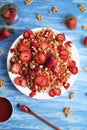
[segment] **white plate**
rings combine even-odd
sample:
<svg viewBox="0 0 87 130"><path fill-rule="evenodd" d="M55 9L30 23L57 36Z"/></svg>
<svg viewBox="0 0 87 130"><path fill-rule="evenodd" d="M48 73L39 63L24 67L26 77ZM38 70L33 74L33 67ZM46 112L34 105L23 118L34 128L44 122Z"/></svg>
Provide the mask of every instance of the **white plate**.
<svg viewBox="0 0 87 130"><path fill-rule="evenodd" d="M17 89L24 94L28 96L30 95L28 94L32 91L27 87L23 88L23 87L16 85L14 82L15 77L17 77L17 74L13 74L13 73L9 71L10 65L10 60L12 56L12 52L11 54L10 49L9 50L7 60L7 67L9 76L12 82ZM79 69L79 57L76 47L75 48L74 44L72 44L72 49L71 47L72 55L72 59L76 61L76 64ZM37 95L32 98L39 99L50 99L54 97L49 96L48 92L39 92L41 93L37 92L36 94ZM70 88L72 85L75 81L78 74L74 75L73 74L70 76L70 80L69 78L68 83L70 83ZM21 35L15 40L10 48L14 48L17 43L19 40L19 39L23 37L23 35ZM61 95L62 95L69 89L65 89L63 86L59 89L61 89ZM31 30L34 32L36 32L41 30L44 28L36 28ZM56 34L61 33L59 31L52 29L55 33ZM67 36L66 37L66 41L71 41Z"/></svg>

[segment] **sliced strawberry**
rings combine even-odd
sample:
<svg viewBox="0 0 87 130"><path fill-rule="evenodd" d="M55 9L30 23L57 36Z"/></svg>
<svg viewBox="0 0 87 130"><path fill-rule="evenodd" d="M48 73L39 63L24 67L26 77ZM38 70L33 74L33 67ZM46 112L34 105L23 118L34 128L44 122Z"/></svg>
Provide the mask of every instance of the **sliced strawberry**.
<svg viewBox="0 0 87 130"><path fill-rule="evenodd" d="M26 80L24 79L22 79L20 84L22 87L26 87Z"/></svg>
<svg viewBox="0 0 87 130"><path fill-rule="evenodd" d="M32 30L26 30L23 35L25 39L26 38L27 39L28 38L33 39L34 38L34 34Z"/></svg>
<svg viewBox="0 0 87 130"><path fill-rule="evenodd" d="M62 42L65 40L65 35L60 33L58 35L57 33L56 39L57 41Z"/></svg>
<svg viewBox="0 0 87 130"><path fill-rule="evenodd" d="M68 41L64 43L65 46L69 46L72 47L72 42L70 41Z"/></svg>
<svg viewBox="0 0 87 130"><path fill-rule="evenodd" d="M65 55L59 55L61 59L66 61L66 59L67 61L69 57L68 56L68 55L63 56Z"/></svg>
<svg viewBox="0 0 87 130"><path fill-rule="evenodd" d="M45 66L48 68L52 68L52 66L56 65L57 61L56 57L52 55L48 57L46 61Z"/></svg>
<svg viewBox="0 0 87 130"><path fill-rule="evenodd" d="M19 76L17 76L14 81L15 84L18 85L23 86L21 87L26 87L26 81L23 77Z"/></svg>
<svg viewBox="0 0 87 130"><path fill-rule="evenodd" d="M34 78L34 83L39 86L43 88L47 87L48 85L48 77L44 75L39 75Z"/></svg>
<svg viewBox="0 0 87 130"><path fill-rule="evenodd" d="M52 97L54 97L55 96L54 89L52 89L49 91L49 95Z"/></svg>
<svg viewBox="0 0 87 130"><path fill-rule="evenodd" d="M4 12L3 16L4 18L9 19L11 18L11 14L9 9L8 9Z"/></svg>
<svg viewBox="0 0 87 130"><path fill-rule="evenodd" d="M69 54L68 50L64 49L60 51L59 54L60 55L64 55L64 56Z"/></svg>
<svg viewBox="0 0 87 130"><path fill-rule="evenodd" d="M40 52L36 54L35 58L36 62L38 62L40 64L44 64L46 60L46 54L41 52Z"/></svg>
<svg viewBox="0 0 87 130"><path fill-rule="evenodd" d="M16 49L12 48L10 50L11 53L15 52L15 50Z"/></svg>
<svg viewBox="0 0 87 130"><path fill-rule="evenodd" d="M19 57L22 62L27 62L31 60L32 56L31 51L27 51L25 52L21 52L20 56Z"/></svg>
<svg viewBox="0 0 87 130"><path fill-rule="evenodd" d="M53 90L55 95L60 96L61 94L61 89L59 88L54 88Z"/></svg>
<svg viewBox="0 0 87 130"><path fill-rule="evenodd" d="M14 79L14 83L17 85L20 85L20 83L23 78L24 77L18 76Z"/></svg>
<svg viewBox="0 0 87 130"><path fill-rule="evenodd" d="M11 69L12 73L19 74L21 71L21 65L18 63L14 63L11 67Z"/></svg>
<svg viewBox="0 0 87 130"><path fill-rule="evenodd" d="M78 72L78 67L76 66L72 66L74 67L69 67L70 72L73 74L77 74Z"/></svg>
<svg viewBox="0 0 87 130"><path fill-rule="evenodd" d="M18 49L20 52L25 51L29 51L29 47L25 44L23 43L19 45Z"/></svg>
<svg viewBox="0 0 87 130"><path fill-rule="evenodd" d="M44 42L41 44L40 43L40 48L44 49L43 50L47 48L48 47L48 43Z"/></svg>
<svg viewBox="0 0 87 130"><path fill-rule="evenodd" d="M29 38L29 34L26 30L23 34L24 38L27 39Z"/></svg>
<svg viewBox="0 0 87 130"><path fill-rule="evenodd" d="M69 67L73 67L76 66L76 61L72 60L69 65Z"/></svg>
<svg viewBox="0 0 87 130"><path fill-rule="evenodd" d="M32 91L31 91L29 95L31 98L35 96L36 94L36 92Z"/></svg>
<svg viewBox="0 0 87 130"><path fill-rule="evenodd" d="M54 74L58 75L60 73L61 69L61 65L57 66L54 65L51 69Z"/></svg>
<svg viewBox="0 0 87 130"><path fill-rule="evenodd" d="M71 86L70 85L69 83L64 83L64 85L63 85L65 89L67 89Z"/></svg>
<svg viewBox="0 0 87 130"><path fill-rule="evenodd" d="M11 63L15 63L16 61L16 57L14 56L12 56L10 60Z"/></svg>
<svg viewBox="0 0 87 130"><path fill-rule="evenodd" d="M33 47L37 49L39 48L39 44L38 43L33 41L32 43L31 41L31 47Z"/></svg>

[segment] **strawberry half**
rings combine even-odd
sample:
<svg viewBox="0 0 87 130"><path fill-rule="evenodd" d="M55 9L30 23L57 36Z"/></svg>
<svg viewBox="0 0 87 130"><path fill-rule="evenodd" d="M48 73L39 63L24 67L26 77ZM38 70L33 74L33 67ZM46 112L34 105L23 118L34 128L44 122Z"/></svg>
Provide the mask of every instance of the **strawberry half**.
<svg viewBox="0 0 87 130"><path fill-rule="evenodd" d="M14 81L16 85L19 85L23 87L26 87L26 81L23 77L19 76L17 76Z"/></svg>
<svg viewBox="0 0 87 130"><path fill-rule="evenodd" d="M25 52L21 52L20 57L19 55L19 59L23 62L27 62L31 60L32 56L31 51L27 51Z"/></svg>
<svg viewBox="0 0 87 130"><path fill-rule="evenodd" d="M44 64L46 60L46 54L41 52L40 52L36 54L35 58L36 62L38 62L40 64Z"/></svg>
<svg viewBox="0 0 87 130"><path fill-rule="evenodd" d="M56 57L52 55L48 57L45 64L45 67L50 68L52 68L52 66L56 65L57 61Z"/></svg>
<svg viewBox="0 0 87 130"><path fill-rule="evenodd" d="M25 51L29 51L29 49L27 45L23 43L19 45L18 49L20 52Z"/></svg>
<svg viewBox="0 0 87 130"><path fill-rule="evenodd" d="M72 29L70 30L76 29L77 25L77 18L74 16L67 16L66 19L66 24L69 29Z"/></svg>
<svg viewBox="0 0 87 130"><path fill-rule="evenodd" d="M57 33L56 39L57 41L62 42L65 40L65 35L60 33L58 35Z"/></svg>
<svg viewBox="0 0 87 130"><path fill-rule="evenodd" d="M12 73L19 74L21 70L21 65L18 63L14 63L11 67L11 69Z"/></svg>
<svg viewBox="0 0 87 130"><path fill-rule="evenodd" d="M34 83L39 86L43 88L47 87L48 85L48 77L44 75L37 75L34 79Z"/></svg>

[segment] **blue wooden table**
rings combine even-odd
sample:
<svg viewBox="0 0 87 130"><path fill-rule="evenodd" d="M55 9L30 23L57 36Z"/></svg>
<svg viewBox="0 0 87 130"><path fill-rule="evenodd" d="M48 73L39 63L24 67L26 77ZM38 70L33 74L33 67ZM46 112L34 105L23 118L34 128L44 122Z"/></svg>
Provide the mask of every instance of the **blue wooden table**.
<svg viewBox="0 0 87 130"><path fill-rule="evenodd" d="M14 24L9 26L10 25L4 25L1 21L0 24L0 29L4 27L8 28L12 28L15 29L15 34L11 35L11 37L2 41L0 41L0 51L1 49L2 53L0 56L0 79L1 79L5 80L4 85L0 90L0 96L3 96L9 98L13 104L14 111L12 117L8 122L4 124L0 124L0 130L53 130L52 128L33 116L23 112L19 110L16 106L17 103L25 104L31 108L31 109L42 117L55 125L63 130L87 130L87 72L82 69L87 66L87 47L85 47L82 43L82 41L83 37L87 36L87 30L82 30L82 26L87 24L87 13L83 13L78 7L78 4L83 4L87 9L87 0L42 0L33 0L33 3L29 5L25 5L25 0L10 0L14 2L19 9L19 17L18 21ZM43 100L38 100L28 97L17 90L10 80L9 76L8 76L6 63L7 57L8 52L10 47L17 37L22 34L25 30L35 28L37 27L49 27L58 30L68 36L73 42L77 49L79 54L80 62L80 66L78 76L72 87L63 95L59 97L51 99ZM78 25L76 29L75 30L71 30L61 24L63 21L64 23L64 18L69 15L74 15L78 17ZM73 110L70 116L66 117L63 111L64 107L69 107ZM40 22L37 18L37 14L42 14L45 20L41 21ZM73 92L71 91L75 92L75 98L71 100L69 97L70 92ZM58 8L58 12L52 13L50 13L52 8L55 6ZM0 5L1 3L2 2L9 2L9 0L0 0Z"/></svg>

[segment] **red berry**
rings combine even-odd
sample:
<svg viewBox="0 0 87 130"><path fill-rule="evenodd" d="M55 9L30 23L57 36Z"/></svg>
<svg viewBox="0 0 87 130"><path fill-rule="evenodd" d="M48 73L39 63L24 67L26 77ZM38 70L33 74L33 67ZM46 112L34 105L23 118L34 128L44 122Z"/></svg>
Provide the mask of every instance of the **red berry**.
<svg viewBox="0 0 87 130"><path fill-rule="evenodd" d="M12 73L19 74L21 70L21 65L18 63L14 63L11 67L11 69Z"/></svg>
<svg viewBox="0 0 87 130"><path fill-rule="evenodd" d="M19 45L18 49L20 52L25 51L29 51L29 47L25 44L23 43Z"/></svg>
<svg viewBox="0 0 87 130"><path fill-rule="evenodd" d="M55 94L55 95L60 96L61 94L61 89L59 88L54 88L53 90Z"/></svg>
<svg viewBox="0 0 87 130"><path fill-rule="evenodd" d="M14 81L15 84L18 85L23 86L21 87L26 87L26 81L23 77L19 76L17 76Z"/></svg>
<svg viewBox="0 0 87 130"><path fill-rule="evenodd" d="M6 39L4 38L9 38L11 33L10 32L9 30L5 29L4 28L1 32L3 38Z"/></svg>
<svg viewBox="0 0 87 130"><path fill-rule="evenodd" d="M48 57L46 61L45 66L48 68L52 68L52 66L56 65L57 61L56 57L52 55Z"/></svg>
<svg viewBox="0 0 87 130"><path fill-rule="evenodd" d="M35 96L36 94L36 92L32 91L31 91L29 95L31 98Z"/></svg>
<svg viewBox="0 0 87 130"><path fill-rule="evenodd" d="M22 87L26 87L26 80L24 79L22 79L20 84Z"/></svg>
<svg viewBox="0 0 87 130"><path fill-rule="evenodd" d="M83 40L83 43L86 47L87 45L87 35Z"/></svg>
<svg viewBox="0 0 87 130"><path fill-rule="evenodd" d="M47 87L48 85L48 77L44 75L37 75L34 79L34 83L39 86L43 88Z"/></svg>
<svg viewBox="0 0 87 130"><path fill-rule="evenodd" d="M70 85L69 83L64 83L64 85L63 85L65 89L67 89L71 86Z"/></svg>
<svg viewBox="0 0 87 130"><path fill-rule="evenodd" d="M38 43L33 41L32 43L31 41L31 47L33 47L37 49L39 48L39 44Z"/></svg>
<svg viewBox="0 0 87 130"><path fill-rule="evenodd" d="M11 14L9 9L8 9L4 12L3 16L4 18L9 19L11 18Z"/></svg>
<svg viewBox="0 0 87 130"><path fill-rule="evenodd" d="M41 52L40 52L36 54L35 58L36 62L38 62L40 64L44 64L46 60L46 54Z"/></svg>
<svg viewBox="0 0 87 130"><path fill-rule="evenodd" d="M68 41L64 43L65 46L69 46L72 47L72 42L70 41Z"/></svg>
<svg viewBox="0 0 87 130"><path fill-rule="evenodd" d="M76 61L72 60L69 65L69 67L73 67L76 66Z"/></svg>
<svg viewBox="0 0 87 130"><path fill-rule="evenodd" d="M72 66L74 67L69 67L70 72L73 74L77 74L78 72L78 67L76 66Z"/></svg>
<svg viewBox="0 0 87 130"><path fill-rule="evenodd" d="M77 25L77 18L74 16L70 16L66 17L66 23L69 29L74 30L72 29L76 29Z"/></svg>
<svg viewBox="0 0 87 130"><path fill-rule="evenodd" d="M49 95L52 97L54 97L55 96L54 89L52 89L49 91Z"/></svg>
<svg viewBox="0 0 87 130"><path fill-rule="evenodd" d="M44 42L41 44L40 43L40 48L44 49L43 50L47 48L48 47L48 43Z"/></svg>
<svg viewBox="0 0 87 130"><path fill-rule="evenodd" d="M58 35L57 33L56 39L57 41L62 42L65 40L65 35L60 33Z"/></svg>
<svg viewBox="0 0 87 130"><path fill-rule="evenodd" d="M27 52L21 52L20 57L19 55L19 59L23 62L27 62L30 61L32 56L30 51L25 51Z"/></svg>
<svg viewBox="0 0 87 130"><path fill-rule="evenodd" d="M29 38L29 34L26 30L23 34L24 38L27 39Z"/></svg>

